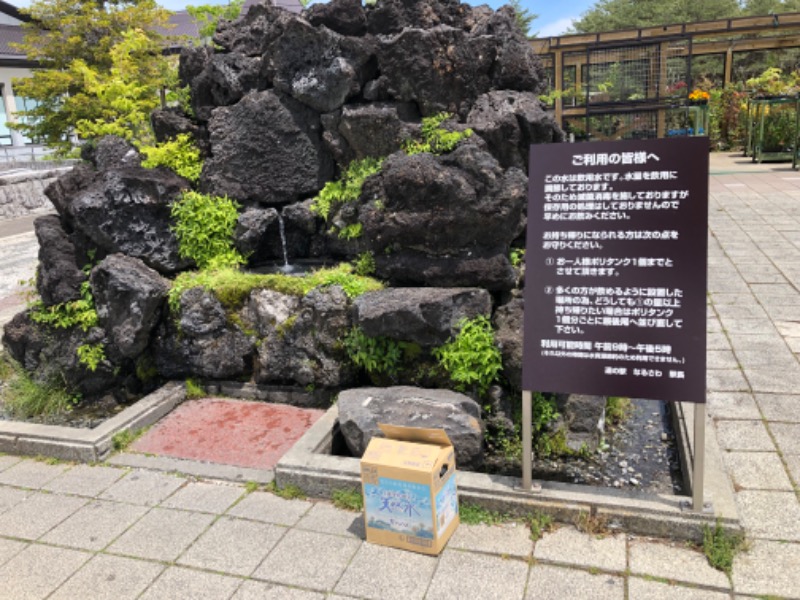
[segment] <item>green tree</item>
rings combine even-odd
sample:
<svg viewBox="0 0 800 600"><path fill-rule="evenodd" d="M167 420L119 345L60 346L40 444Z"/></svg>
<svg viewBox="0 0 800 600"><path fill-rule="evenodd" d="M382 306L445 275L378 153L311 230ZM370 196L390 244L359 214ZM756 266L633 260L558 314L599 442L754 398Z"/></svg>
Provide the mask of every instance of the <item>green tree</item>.
<svg viewBox="0 0 800 600"><path fill-rule="evenodd" d="M741 11L738 0L599 0L593 7L583 14L579 20L573 22L572 27L576 33L584 33L619 30L677 23L691 22L739 16Z"/></svg>
<svg viewBox="0 0 800 600"><path fill-rule="evenodd" d="M231 0L228 4L222 5L211 5L207 4L198 6L188 5L186 9L190 16L197 22L201 43L209 43L215 32L220 19L232 20L236 18L240 15L244 0Z"/></svg>
<svg viewBox="0 0 800 600"><path fill-rule="evenodd" d="M750 16L763 16L765 15L800 11L800 0L746 0L743 4L743 14Z"/></svg>
<svg viewBox="0 0 800 600"><path fill-rule="evenodd" d="M134 136L142 132L140 114L148 113L157 103L159 89L165 80L169 65L162 52L164 37L157 32L167 26L168 12L149 0L35 0L28 9L20 9L33 19L24 25L25 38L18 48L39 65L30 78L13 80L15 94L35 101L34 107L20 113L21 120L13 126L29 137L36 139L64 155L71 150L70 134L77 129L85 135L92 134L92 126L119 121L121 126L128 121L134 129Z"/></svg>
<svg viewBox="0 0 800 600"><path fill-rule="evenodd" d="M530 34L530 28L532 23L538 16L522 6L520 0L510 0L509 3L514 9L516 22L521 31L528 37L533 37L534 34Z"/></svg>

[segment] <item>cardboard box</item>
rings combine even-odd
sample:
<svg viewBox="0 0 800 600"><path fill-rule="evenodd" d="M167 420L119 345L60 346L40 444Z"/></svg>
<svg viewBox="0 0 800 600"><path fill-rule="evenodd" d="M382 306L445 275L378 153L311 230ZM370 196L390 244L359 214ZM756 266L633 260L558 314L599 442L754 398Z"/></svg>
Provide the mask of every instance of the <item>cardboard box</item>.
<svg viewBox="0 0 800 600"><path fill-rule="evenodd" d="M396 426L378 424L386 438L372 438L361 460L361 472L367 541L378 544L434 555L438 554L459 524L454 449L444 430Z"/></svg>

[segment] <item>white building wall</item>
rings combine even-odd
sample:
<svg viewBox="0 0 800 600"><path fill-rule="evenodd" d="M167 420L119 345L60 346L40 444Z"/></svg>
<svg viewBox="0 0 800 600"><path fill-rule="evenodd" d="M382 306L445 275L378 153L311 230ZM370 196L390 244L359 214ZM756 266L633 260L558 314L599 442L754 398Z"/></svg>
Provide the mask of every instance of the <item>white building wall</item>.
<svg viewBox="0 0 800 600"><path fill-rule="evenodd" d="M31 69L27 68L9 67L0 67L0 83L2 83L2 96L3 106L5 110L5 122L16 122L16 103L14 98L13 79L20 78L30 77L32 73ZM12 146L25 146L24 140L18 132L11 130Z"/></svg>

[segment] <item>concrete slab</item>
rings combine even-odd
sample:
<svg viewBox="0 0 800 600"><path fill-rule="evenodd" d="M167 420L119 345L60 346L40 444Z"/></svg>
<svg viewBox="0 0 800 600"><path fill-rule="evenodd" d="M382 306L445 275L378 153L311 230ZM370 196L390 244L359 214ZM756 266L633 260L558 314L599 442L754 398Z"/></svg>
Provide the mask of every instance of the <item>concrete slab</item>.
<svg viewBox="0 0 800 600"><path fill-rule="evenodd" d="M194 600L218 600L222 598L230 598L241 584L241 580L237 578L211 573L176 567L168 567L158 578L139 598L143 600L162 600L166 598L190 598Z"/></svg>
<svg viewBox="0 0 800 600"><path fill-rule="evenodd" d="M673 582L680 582L701 585L705 587L728 591L731 587L728 577L722 572L717 570L710 566L707 559L701 552L661 541L652 541L637 539L631 542L629 548L630 573L634 575L645 575L669 580Z"/></svg>
<svg viewBox="0 0 800 600"><path fill-rule="evenodd" d="M775 447L762 421L739 421L718 419L714 423L719 444L723 450L754 451L774 451Z"/></svg>
<svg viewBox="0 0 800 600"><path fill-rule="evenodd" d="M783 457L786 463L789 473L789 474L792 479L797 490L800 491L800 455L788 455Z"/></svg>
<svg viewBox="0 0 800 600"><path fill-rule="evenodd" d="M92 557L89 553L40 545L30 545L0 568L0 579L3 583L2 593L5 598L16 600L41 600L57 588L86 562Z"/></svg>
<svg viewBox="0 0 800 600"><path fill-rule="evenodd" d="M185 484L185 480L175 476L141 470L130 471L125 477L115 483L99 496L102 499L124 502L148 506L154 506L159 504Z"/></svg>
<svg viewBox="0 0 800 600"><path fill-rule="evenodd" d="M513 522L492 526L482 524L476 525L469 525L461 524L455 532L448 543L449 548L499 554L525 559L531 556L534 544L531 539L530 530L524 523Z"/></svg>
<svg viewBox="0 0 800 600"><path fill-rule="evenodd" d="M717 418L724 419L758 420L762 417L752 394L741 392L709 392L707 395L707 406L710 415Z"/></svg>
<svg viewBox="0 0 800 600"><path fill-rule="evenodd" d="M16 456L0 454L0 472L1 472L14 465L18 463L22 460L20 457Z"/></svg>
<svg viewBox="0 0 800 600"><path fill-rule="evenodd" d="M12 507L22 502L27 497L34 493L29 490L17 489L6 487L0 487L0 515Z"/></svg>
<svg viewBox="0 0 800 600"><path fill-rule="evenodd" d="M229 515L287 526L291 526L297 523L300 519L311 508L312 503L307 501L287 500L270 493L257 491L248 495L228 512Z"/></svg>
<svg viewBox="0 0 800 600"><path fill-rule="evenodd" d="M81 568L49 598L53 600L85 600L90 593L92 600L135 600L166 567L160 564L120 557L99 554L95 556Z"/></svg>
<svg viewBox="0 0 800 600"><path fill-rule="evenodd" d="M765 369L753 370L745 368L745 374L753 391L757 393L767 393L794 394L800 387L800 372L797 372L785 369Z"/></svg>
<svg viewBox="0 0 800 600"><path fill-rule="evenodd" d="M110 553L169 562L175 561L210 525L215 518L211 515L179 511L168 509L154 508L120 537L106 550Z"/></svg>
<svg viewBox="0 0 800 600"><path fill-rule="evenodd" d="M595 573L541 564L534 564L530 571L525 600L581 598L596 600L623 600L625 596L625 582L623 578L605 573Z"/></svg>
<svg viewBox="0 0 800 600"><path fill-rule="evenodd" d="M747 552L738 554L734 561L732 578L734 590L738 593L759 595L764 598L768 595L789 598L800 598L800 544L779 542L757 539L752 541Z"/></svg>
<svg viewBox="0 0 800 600"><path fill-rule="evenodd" d="M312 507L300 520L297 524L297 528L313 531L338 535L350 536L363 541L366 536L363 512L352 512L339 509L325 502L316 502Z"/></svg>
<svg viewBox="0 0 800 600"><path fill-rule="evenodd" d="M183 565L212 571L228 573L243 576L249 576L285 534L287 530L280 526L227 517L223 517L218 520L193 543L181 556L177 562Z"/></svg>
<svg viewBox="0 0 800 600"><path fill-rule="evenodd" d="M336 586L335 591L341 594L376 600L422 600L426 593L427 589L438 563L438 558L373 544L365 543L358 550Z"/></svg>
<svg viewBox="0 0 800 600"><path fill-rule="evenodd" d="M336 584L362 542L346 537L291 529L282 539L253 574L251 578L324 591L332 589Z"/></svg>
<svg viewBox="0 0 800 600"><path fill-rule="evenodd" d="M706 589L675 585L654 580L635 577L630 577L628 581L628 589L629 597L638 600L730 600L730 594Z"/></svg>
<svg viewBox="0 0 800 600"><path fill-rule="evenodd" d="M723 456L736 489L763 490L775 490L792 491L793 487L788 477L782 461L776 452L728 452Z"/></svg>
<svg viewBox="0 0 800 600"><path fill-rule="evenodd" d="M105 501L93 501L84 506L42 537L42 541L58 545L87 550L99 551L107 546L145 514L150 509L146 507Z"/></svg>
<svg viewBox="0 0 800 600"><path fill-rule="evenodd" d="M207 398L185 402L132 444L131 451L261 469L272 469L282 455L299 439L312 424L322 416L323 411L269 403L217 398Z"/></svg>
<svg viewBox="0 0 800 600"><path fill-rule="evenodd" d="M86 499L76 497L58 496L45 493L36 493L0 515L0 535L31 540L37 539L88 503Z"/></svg>
<svg viewBox="0 0 800 600"><path fill-rule="evenodd" d="M24 549L28 545L24 542L13 540L0 538L0 565L2 565Z"/></svg>
<svg viewBox="0 0 800 600"><path fill-rule="evenodd" d="M4 484L31 489L40 489L45 485L69 469L71 465L63 464L49 464L42 461L32 460L25 460L17 463L0 473L0 484Z"/></svg>
<svg viewBox="0 0 800 600"><path fill-rule="evenodd" d="M750 390L750 387L745 379L741 370L735 368L733 369L708 369L706 375L707 389L715 391L734 392L746 392Z"/></svg>
<svg viewBox="0 0 800 600"><path fill-rule="evenodd" d="M736 357L731 350L707 350L707 366L711 369L738 369L739 363Z"/></svg>
<svg viewBox="0 0 800 600"><path fill-rule="evenodd" d="M190 481L171 496L161 503L161 507L172 508L217 514L222 514L232 506L244 493L241 487L225 484L206 482L194 482Z"/></svg>
<svg viewBox="0 0 800 600"><path fill-rule="evenodd" d="M231 600L323 600L324 598L333 599L333 595L326 596L322 593L316 592L251 580L243 583Z"/></svg>
<svg viewBox="0 0 800 600"><path fill-rule="evenodd" d="M90 497L95 497L107 489L124 475L124 471L118 469L97 465L78 464L74 466L54 479L45 484L42 489L50 491Z"/></svg>
<svg viewBox="0 0 800 600"><path fill-rule="evenodd" d="M108 464L133 468L159 471L167 473L176 473L208 479L241 483L250 482L266 484L273 480L274 474L272 470L252 469L237 466L223 465L206 462L124 452L110 457L107 462Z"/></svg>
<svg viewBox="0 0 800 600"><path fill-rule="evenodd" d="M566 526L550 533L546 533L535 545L534 552L534 558L541 561L591 568L596 568L608 571L624 572L627 566L626 545L624 535L608 535L602 536L592 535L577 531L574 527Z"/></svg>
<svg viewBox="0 0 800 600"><path fill-rule="evenodd" d="M800 541L800 505L797 500L797 496L792 492L770 491L746 491L736 493L736 499L739 509L743 525L752 536L777 540Z"/></svg>
<svg viewBox="0 0 800 600"><path fill-rule="evenodd" d="M770 423L769 428L773 435L776 443L781 452L785 454L800 454L800 424Z"/></svg>
<svg viewBox="0 0 800 600"><path fill-rule="evenodd" d="M439 559L439 564L430 585L427 596L439 600L461 600L465 598L480 598L484 600L510 600L523 598L528 577L529 567L527 562L493 556L486 556L453 549L446 549Z"/></svg>
<svg viewBox="0 0 800 600"><path fill-rule="evenodd" d="M800 410L797 409L800 404L800 394L757 394L755 398L765 418L769 421L777 421L791 423L800 423Z"/></svg>

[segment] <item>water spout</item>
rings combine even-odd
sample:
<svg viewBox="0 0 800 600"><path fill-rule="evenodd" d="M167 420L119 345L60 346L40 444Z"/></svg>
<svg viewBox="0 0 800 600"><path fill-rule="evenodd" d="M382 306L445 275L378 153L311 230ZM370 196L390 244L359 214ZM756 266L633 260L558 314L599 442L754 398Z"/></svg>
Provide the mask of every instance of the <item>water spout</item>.
<svg viewBox="0 0 800 600"><path fill-rule="evenodd" d="M278 221L282 252L284 263L282 267L280 267L280 271L287 274L294 272L294 267L289 263L285 231L285 225L281 214L279 212L278 217Z"/></svg>

